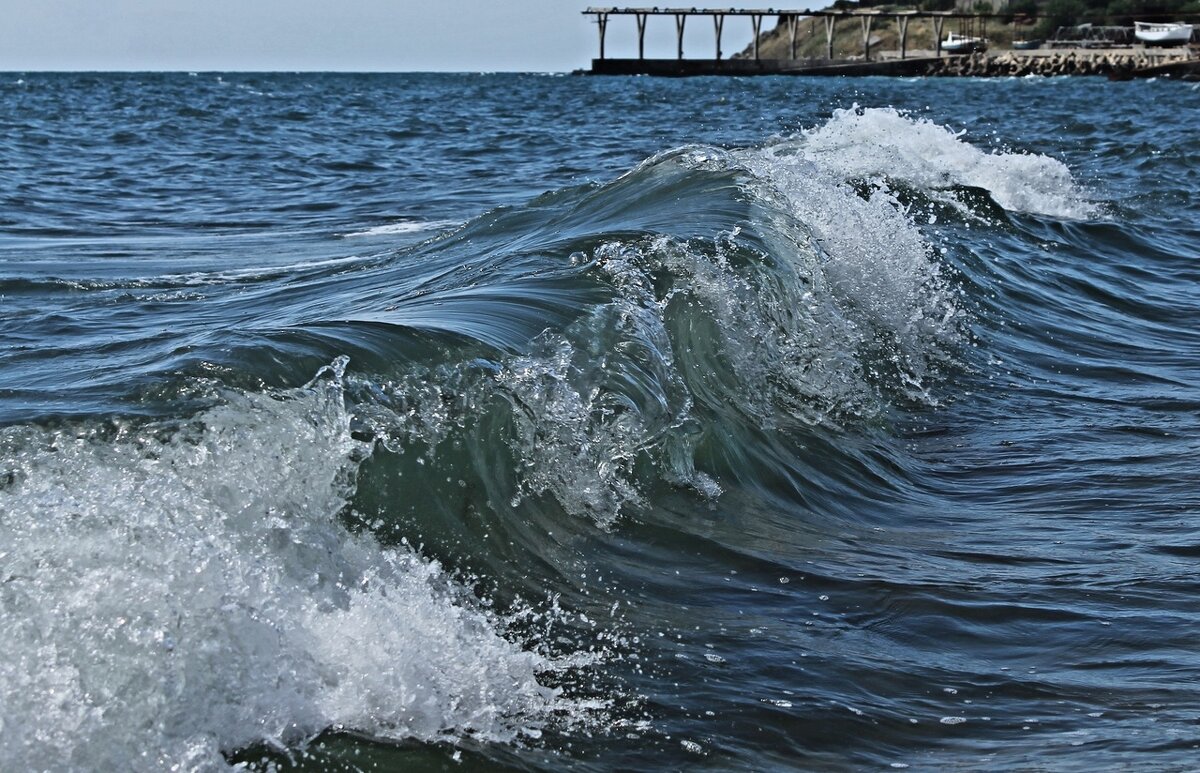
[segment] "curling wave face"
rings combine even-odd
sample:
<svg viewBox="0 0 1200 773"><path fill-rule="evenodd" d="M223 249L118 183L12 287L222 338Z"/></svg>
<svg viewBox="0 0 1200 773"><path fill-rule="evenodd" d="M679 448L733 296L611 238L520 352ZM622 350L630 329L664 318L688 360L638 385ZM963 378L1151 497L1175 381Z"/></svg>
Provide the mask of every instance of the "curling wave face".
<svg viewBox="0 0 1200 773"><path fill-rule="evenodd" d="M383 386L381 405L406 408L373 413L376 429L407 442L441 443L446 421L462 426L500 403L505 429L475 427L476 435L509 437L515 465L524 469L517 495L551 493L566 510L610 526L623 510L645 504L635 470L642 462L659 471L657 478L712 494L720 487L691 463L696 443L756 431L868 422L895 401L934 405L933 387L963 341L963 313L929 246L885 187L862 197L843 177L779 146L732 153L694 146L656 156L609 185L554 193L513 211L494 213L416 251L424 262L451 262L433 281L399 297L390 293L329 324L367 322L460 336L486 346L488 352ZM392 286L398 263L387 263L373 283ZM465 256L481 247L486 259L474 267Z"/></svg>

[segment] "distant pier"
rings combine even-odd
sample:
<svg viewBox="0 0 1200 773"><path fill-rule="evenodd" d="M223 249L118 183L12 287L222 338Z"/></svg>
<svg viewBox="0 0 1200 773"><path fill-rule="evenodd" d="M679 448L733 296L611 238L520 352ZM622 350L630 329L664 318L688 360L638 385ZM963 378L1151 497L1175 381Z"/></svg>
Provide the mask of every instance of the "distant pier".
<svg viewBox="0 0 1200 773"><path fill-rule="evenodd" d="M828 10L728 9L607 7L586 9L582 14L594 17L599 37L599 56L591 61L590 75L647 75L677 77L708 75L891 75L895 76L940 75L1084 74L1129 77L1163 75L1181 77L1200 77L1200 62L1186 46L1176 50L1133 48L1100 52L1086 50L1000 51L994 54L943 51L946 21L953 21L959 33L986 38L989 20L995 26L1013 19L1012 13L968 13L959 11L881 10ZM647 58L644 35L650 18L669 17L674 21L676 44L675 58ZM607 56L609 22L615 17L632 17L637 38L637 58L614 58ZM684 34L689 20L704 16L714 30L712 57L685 57ZM722 47L725 22L730 17L748 18L754 38L744 56L726 57ZM802 19L822 22L825 34L825 57L797 57L797 28ZM765 17L778 17L778 29L787 35L790 58L760 58L759 46ZM839 23L857 24L862 36L861 56L834 58L835 32ZM873 30L880 19L895 20L898 35L895 50L873 51ZM928 19L932 40L926 41L928 48L910 49L909 26L913 19Z"/></svg>

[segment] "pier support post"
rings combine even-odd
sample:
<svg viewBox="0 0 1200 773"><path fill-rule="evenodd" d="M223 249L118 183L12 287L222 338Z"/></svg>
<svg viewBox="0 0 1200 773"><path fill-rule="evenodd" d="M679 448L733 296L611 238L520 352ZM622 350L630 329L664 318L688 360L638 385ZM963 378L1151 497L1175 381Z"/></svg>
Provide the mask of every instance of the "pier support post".
<svg viewBox="0 0 1200 773"><path fill-rule="evenodd" d="M941 57L942 33L945 17L935 16L933 20L935 35L935 57Z"/></svg>
<svg viewBox="0 0 1200 773"><path fill-rule="evenodd" d="M900 55L901 60L906 58L906 43L908 26L910 17L906 15L898 15L897 19L899 31Z"/></svg>
<svg viewBox="0 0 1200 773"><path fill-rule="evenodd" d="M863 38L863 43L864 61L870 61L870 34L874 17L869 15L865 15L860 18Z"/></svg>
<svg viewBox="0 0 1200 773"><path fill-rule="evenodd" d="M722 57L721 40L725 15L718 13L713 15L716 45L716 59L719 61Z"/></svg>
<svg viewBox="0 0 1200 773"><path fill-rule="evenodd" d="M828 15L823 17L825 23L825 27L827 39L826 54L826 59L833 60L833 44L834 28L836 17Z"/></svg>
<svg viewBox="0 0 1200 773"><path fill-rule="evenodd" d="M760 14L752 14L751 17L754 37L753 48L754 58L756 62L759 61L759 41L761 29L762 15Z"/></svg>
<svg viewBox="0 0 1200 773"><path fill-rule="evenodd" d="M647 18L647 14L643 13L637 13L636 18L638 33L638 60L644 59L644 44L645 30Z"/></svg>
<svg viewBox="0 0 1200 773"><path fill-rule="evenodd" d="M791 61L796 59L796 40L797 28L799 21L799 15L792 15L788 17L789 41L789 52Z"/></svg>
<svg viewBox="0 0 1200 773"><path fill-rule="evenodd" d="M605 39L608 17L608 13L597 13L597 20L599 36L599 59L605 59Z"/></svg>
<svg viewBox="0 0 1200 773"><path fill-rule="evenodd" d="M683 41L684 31L687 15L683 13L675 13L675 19L677 30L677 58L682 60L684 51L683 46Z"/></svg>

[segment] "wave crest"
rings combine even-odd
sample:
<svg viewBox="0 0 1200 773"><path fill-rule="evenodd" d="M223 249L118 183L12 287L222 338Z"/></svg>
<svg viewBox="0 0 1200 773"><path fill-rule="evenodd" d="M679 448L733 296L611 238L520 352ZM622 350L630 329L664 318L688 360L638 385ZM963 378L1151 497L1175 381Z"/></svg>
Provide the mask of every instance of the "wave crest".
<svg viewBox="0 0 1200 773"><path fill-rule="evenodd" d="M914 118L892 108L854 108L835 110L831 120L785 143L807 159L848 179L881 177L904 182L926 191L941 191L960 186L985 188L996 202L1007 210L1070 219L1088 219L1096 216L1100 209L1084 195L1065 163L1041 154L1010 152L987 153L962 139L962 134L924 119Z"/></svg>

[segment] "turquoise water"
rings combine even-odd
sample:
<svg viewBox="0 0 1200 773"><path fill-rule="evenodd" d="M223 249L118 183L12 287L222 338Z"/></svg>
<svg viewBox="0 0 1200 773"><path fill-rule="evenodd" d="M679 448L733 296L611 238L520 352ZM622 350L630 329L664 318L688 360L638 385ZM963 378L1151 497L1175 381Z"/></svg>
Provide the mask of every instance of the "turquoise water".
<svg viewBox="0 0 1200 773"><path fill-rule="evenodd" d="M1200 452L1200 227L1195 86L1167 81L589 78L509 75L27 74L0 75L0 488L0 769L458 769L560 770L1192 767L1198 752Z"/></svg>

